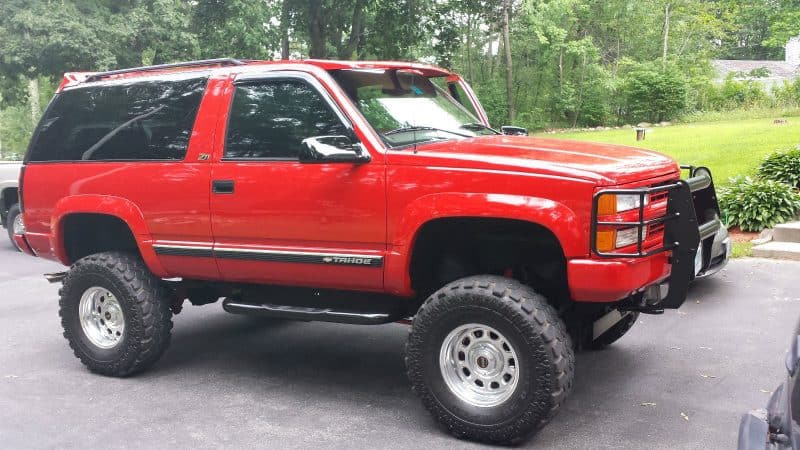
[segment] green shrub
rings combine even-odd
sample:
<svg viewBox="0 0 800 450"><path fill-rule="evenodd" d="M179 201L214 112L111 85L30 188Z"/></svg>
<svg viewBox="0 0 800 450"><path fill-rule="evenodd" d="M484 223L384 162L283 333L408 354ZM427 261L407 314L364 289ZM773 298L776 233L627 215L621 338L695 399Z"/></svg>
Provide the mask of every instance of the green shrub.
<svg viewBox="0 0 800 450"><path fill-rule="evenodd" d="M686 110L688 88L686 79L679 71L670 69L664 70L643 65L626 74L621 90L625 103L624 109L626 118L632 122L644 121L655 122L674 119Z"/></svg>
<svg viewBox="0 0 800 450"><path fill-rule="evenodd" d="M792 186L778 181L754 179L750 177L737 176L730 179L728 186L720 189L719 198L721 208L728 225L738 226L744 231L759 231L791 219L800 209L800 194Z"/></svg>
<svg viewBox="0 0 800 450"><path fill-rule="evenodd" d="M33 131L34 125L30 113L30 108L26 105L10 107L0 110L0 133L1 159L16 160L22 159Z"/></svg>
<svg viewBox="0 0 800 450"><path fill-rule="evenodd" d="M759 81L749 80L738 80L729 75L719 88L719 94L716 100L718 103L717 108L724 109L747 108L769 106L771 99L764 89L764 87Z"/></svg>
<svg viewBox="0 0 800 450"><path fill-rule="evenodd" d="M775 152L767 156L760 165L758 171L759 175L764 178L789 184L800 189L800 145L797 145L793 148Z"/></svg>

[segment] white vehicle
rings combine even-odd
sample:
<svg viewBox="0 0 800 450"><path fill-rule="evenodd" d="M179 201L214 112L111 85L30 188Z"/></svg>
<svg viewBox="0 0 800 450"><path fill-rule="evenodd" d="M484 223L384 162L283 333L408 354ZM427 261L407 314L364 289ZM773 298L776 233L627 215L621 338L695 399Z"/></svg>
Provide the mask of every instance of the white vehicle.
<svg viewBox="0 0 800 450"><path fill-rule="evenodd" d="M18 200L18 181L22 164L19 162L10 162L0 161L0 223L7 229L9 237L12 243L19 252L19 249L14 242L13 237L14 232L21 232L23 227L22 216L20 212Z"/></svg>

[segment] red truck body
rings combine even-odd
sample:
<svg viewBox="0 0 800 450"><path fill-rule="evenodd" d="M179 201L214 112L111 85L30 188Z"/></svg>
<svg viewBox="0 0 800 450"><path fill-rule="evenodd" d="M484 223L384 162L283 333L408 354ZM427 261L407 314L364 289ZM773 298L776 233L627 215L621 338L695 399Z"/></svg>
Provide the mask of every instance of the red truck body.
<svg viewBox="0 0 800 450"><path fill-rule="evenodd" d="M285 319L373 325L413 320L404 354L410 383L434 417L456 435L492 443L511 443L541 428L558 410L572 386L575 348L599 349L621 338L643 313L661 313L684 303L691 279L718 271L727 261L729 250L709 169L689 167L689 178L681 180L681 167L665 155L629 147L530 137L518 126L493 130L474 92L458 75L436 67L411 63L314 61L253 62L222 59L105 72L68 74L35 131L20 175L19 204L24 220L13 227L14 241L27 253L71 265L69 272L45 275L51 282L61 281L59 309L64 335L76 355L92 372L122 377L144 370L162 355L169 343L173 317L187 300L197 306L222 300L226 312Z"/></svg>
<svg viewBox="0 0 800 450"><path fill-rule="evenodd" d="M73 264L65 250L62 223L67 214L100 213L118 217L129 225L146 264L156 276L386 292L398 296L414 295L408 270L417 232L429 221L453 217L485 217L524 220L540 225L556 235L567 261L569 290L575 302L612 302L666 278L670 271L667 252L644 258L605 259L590 254L590 200L597 187L644 187L680 178L678 164L661 154L633 148L584 142L510 136L491 136L416 145L415 151L389 151L327 72L344 67L413 67L428 75L457 77L441 69L421 65L383 62L359 63L308 61L301 63L258 63L240 67L214 69L203 97L184 161L115 162L89 161L80 164L28 163L24 177L29 188L24 193L25 245L34 255ZM347 116L372 159L369 163L355 166L266 161L262 162L223 161L222 152L233 83L239 74L275 70L307 73L317 79ZM217 257L212 249L367 256L381 261L381 265L327 265ZM235 195L212 195L211 179L236 179ZM157 253L158 245L208 250L207 257ZM68 74L60 89L69 88L90 74ZM666 205L652 204L647 209L653 215ZM134 72L120 77L148 76Z"/></svg>

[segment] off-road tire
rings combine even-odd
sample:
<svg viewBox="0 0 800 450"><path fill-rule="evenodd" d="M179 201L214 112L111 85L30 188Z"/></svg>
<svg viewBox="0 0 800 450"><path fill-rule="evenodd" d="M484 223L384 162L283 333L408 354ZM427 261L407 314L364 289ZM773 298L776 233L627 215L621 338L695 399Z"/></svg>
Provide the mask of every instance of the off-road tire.
<svg viewBox="0 0 800 450"><path fill-rule="evenodd" d="M600 350L610 345L618 340L626 334L631 329L638 319L639 315L639 312L630 312L629 314L596 339L592 340L591 324L588 328L586 335L586 339L583 344L582 348L588 350Z"/></svg>
<svg viewBox="0 0 800 450"><path fill-rule="evenodd" d="M169 345L172 326L170 306L165 290L158 279L152 275L139 257L131 254L119 252L107 252L90 255L75 262L64 280L63 286L60 290L59 313L66 338L75 355L90 371L109 376L124 377L146 369L160 358ZM125 330L119 343L113 348L103 349L91 343L82 330L78 312L78 307L82 294L93 285L107 289L115 296L121 307L125 320Z"/></svg>
<svg viewBox="0 0 800 450"><path fill-rule="evenodd" d="M412 389L435 418L457 437L491 443L507 444L516 442L539 430L555 416L571 389L574 375L574 353L565 325L545 298L529 287L511 279L490 275L464 277L448 284L431 295L420 308L415 316L407 343L405 360ZM444 339L452 330L466 323L479 323L496 329L510 341L518 356L520 379L510 398L493 407L477 407L458 398L446 385L439 363L440 351Z"/></svg>
<svg viewBox="0 0 800 450"><path fill-rule="evenodd" d="M5 224L9 238L12 244L17 251L21 253L21 250L14 240L14 236L13 225L16 218L21 212L20 209L19 204L14 204L8 211Z"/></svg>

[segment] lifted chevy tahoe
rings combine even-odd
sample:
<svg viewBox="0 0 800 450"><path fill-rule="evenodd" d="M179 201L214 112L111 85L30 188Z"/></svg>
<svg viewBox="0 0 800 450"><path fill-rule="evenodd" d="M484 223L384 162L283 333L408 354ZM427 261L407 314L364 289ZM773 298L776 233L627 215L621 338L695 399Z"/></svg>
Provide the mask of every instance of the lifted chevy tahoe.
<svg viewBox="0 0 800 450"><path fill-rule="evenodd" d="M495 132L471 89L457 74L429 65L392 62L289 61L266 62L219 59L97 73L68 73L42 118L25 157L20 195L25 227L14 237L25 252L71 265L69 272L47 275L53 281L63 281L59 305L64 334L77 357L93 372L122 377L144 370L161 356L169 343L173 317L186 299L197 306L220 300L227 312L292 319L372 324L412 321L405 357L411 386L434 416L455 435L490 442L515 441L543 427L559 409L573 385L574 348L602 348L623 336L641 313L659 313L682 304L692 278L715 271L727 261L726 243L713 243L721 224L711 176L706 168L692 168L682 181L680 167L668 157L636 148L526 137L518 127Z"/></svg>

